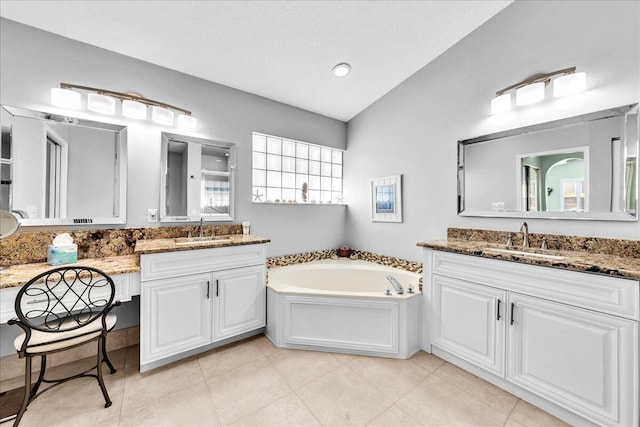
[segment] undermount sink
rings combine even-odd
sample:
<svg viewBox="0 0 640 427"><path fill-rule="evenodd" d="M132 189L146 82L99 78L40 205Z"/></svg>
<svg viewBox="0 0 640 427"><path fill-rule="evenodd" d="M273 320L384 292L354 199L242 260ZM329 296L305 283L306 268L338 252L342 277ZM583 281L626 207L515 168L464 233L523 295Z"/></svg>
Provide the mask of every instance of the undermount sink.
<svg viewBox="0 0 640 427"><path fill-rule="evenodd" d="M534 252L529 252L513 249L506 249L491 247L483 248L483 252L496 253L511 255L526 257L546 259L555 260L562 260L566 258L563 256Z"/></svg>
<svg viewBox="0 0 640 427"><path fill-rule="evenodd" d="M195 237L179 238L175 238L174 241L176 245L192 245L211 244L224 243L232 241L229 237L215 236L210 236L208 237Z"/></svg>

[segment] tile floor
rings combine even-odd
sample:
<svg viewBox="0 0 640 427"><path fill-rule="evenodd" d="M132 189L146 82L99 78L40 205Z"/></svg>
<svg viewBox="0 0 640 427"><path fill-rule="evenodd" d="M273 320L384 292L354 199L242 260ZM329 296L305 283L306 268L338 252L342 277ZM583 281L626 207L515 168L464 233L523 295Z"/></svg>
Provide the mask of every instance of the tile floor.
<svg viewBox="0 0 640 427"><path fill-rule="evenodd" d="M560 426L566 424L541 410L490 384L434 356L421 352L408 360L398 360L327 353L277 349L262 335L199 355L143 374L139 373L139 347L132 347L112 352L110 357L119 372L104 377L114 405L105 409L99 387L94 379L83 379L69 382L41 396L30 405L20 425L24 427L33 426L275 426L364 425L377 426ZM62 375L83 365L89 366L89 359L51 369ZM3 390L19 385L19 378L0 384Z"/></svg>

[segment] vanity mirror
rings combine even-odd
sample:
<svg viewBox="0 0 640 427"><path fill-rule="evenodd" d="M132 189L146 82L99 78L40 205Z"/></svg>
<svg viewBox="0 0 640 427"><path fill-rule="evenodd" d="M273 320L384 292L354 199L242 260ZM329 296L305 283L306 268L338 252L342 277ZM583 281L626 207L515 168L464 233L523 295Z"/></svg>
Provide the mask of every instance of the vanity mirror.
<svg viewBox="0 0 640 427"><path fill-rule="evenodd" d="M639 150L638 131L640 127L638 103L621 107L460 141L458 145L458 213L462 216L471 216L634 221L638 221L638 154Z"/></svg>
<svg viewBox="0 0 640 427"><path fill-rule="evenodd" d="M168 133L162 133L162 155L160 209L160 222L205 221L232 221L234 216L234 190L235 144Z"/></svg>
<svg viewBox="0 0 640 427"><path fill-rule="evenodd" d="M127 147L126 127L8 106L3 106L1 110L0 175L0 208L13 213L19 218L21 226L76 224L126 224Z"/></svg>

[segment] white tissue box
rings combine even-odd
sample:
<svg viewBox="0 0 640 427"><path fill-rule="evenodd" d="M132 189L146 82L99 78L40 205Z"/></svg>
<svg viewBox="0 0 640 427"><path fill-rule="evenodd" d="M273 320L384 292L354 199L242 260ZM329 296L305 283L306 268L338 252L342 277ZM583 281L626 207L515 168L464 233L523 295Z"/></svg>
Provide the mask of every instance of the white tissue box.
<svg viewBox="0 0 640 427"><path fill-rule="evenodd" d="M53 245L49 245L47 253L47 262L51 265L56 265L76 263L77 261L77 244L68 244L59 246Z"/></svg>

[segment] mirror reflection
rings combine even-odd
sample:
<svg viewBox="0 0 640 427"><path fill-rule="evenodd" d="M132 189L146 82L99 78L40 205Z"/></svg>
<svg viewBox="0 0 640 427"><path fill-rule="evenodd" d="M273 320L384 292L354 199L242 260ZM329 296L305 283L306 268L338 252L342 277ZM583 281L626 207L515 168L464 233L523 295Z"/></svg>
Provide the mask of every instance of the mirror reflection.
<svg viewBox="0 0 640 427"><path fill-rule="evenodd" d="M11 107L3 106L1 122L2 130L0 172L0 208L14 213L23 225L76 224L82 223L101 224L121 224L126 222L126 127L119 126Z"/></svg>
<svg viewBox="0 0 640 427"><path fill-rule="evenodd" d="M225 221L233 219L233 173L235 157L235 144L165 133L162 134L162 157L163 165L161 203L161 221L166 222L199 220L212 221Z"/></svg>
<svg viewBox="0 0 640 427"><path fill-rule="evenodd" d="M635 104L590 114L485 136L459 142L459 214L469 216L498 216L558 218L627 220L637 220L638 178L638 106Z"/></svg>

